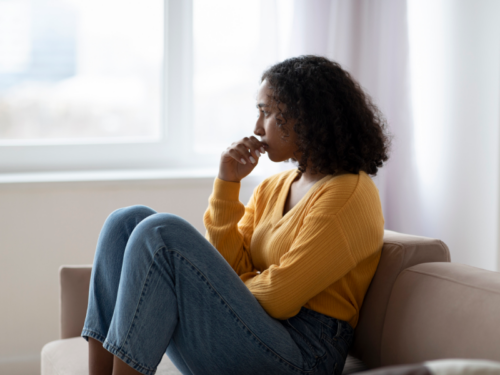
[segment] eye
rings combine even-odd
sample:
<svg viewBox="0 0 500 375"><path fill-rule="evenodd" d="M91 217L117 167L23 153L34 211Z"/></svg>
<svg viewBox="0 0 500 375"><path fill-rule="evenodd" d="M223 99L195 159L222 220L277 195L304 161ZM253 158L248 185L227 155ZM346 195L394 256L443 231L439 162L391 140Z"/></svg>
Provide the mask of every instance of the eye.
<svg viewBox="0 0 500 375"><path fill-rule="evenodd" d="M285 121L283 117L281 116L276 116L276 123L278 127L283 127L285 123Z"/></svg>

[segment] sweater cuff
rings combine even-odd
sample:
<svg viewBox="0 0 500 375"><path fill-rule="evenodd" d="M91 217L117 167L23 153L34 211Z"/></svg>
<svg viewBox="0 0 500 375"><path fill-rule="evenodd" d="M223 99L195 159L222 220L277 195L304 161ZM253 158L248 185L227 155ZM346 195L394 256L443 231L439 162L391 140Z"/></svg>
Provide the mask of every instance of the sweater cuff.
<svg viewBox="0 0 500 375"><path fill-rule="evenodd" d="M231 182L220 179L217 176L214 182L213 198L217 199L235 201L239 201L239 194L241 183L239 182Z"/></svg>

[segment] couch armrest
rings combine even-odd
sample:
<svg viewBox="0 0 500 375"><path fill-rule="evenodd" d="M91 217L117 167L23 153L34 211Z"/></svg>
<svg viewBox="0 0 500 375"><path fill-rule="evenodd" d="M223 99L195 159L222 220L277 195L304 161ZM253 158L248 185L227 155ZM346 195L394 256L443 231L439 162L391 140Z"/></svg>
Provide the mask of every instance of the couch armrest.
<svg viewBox="0 0 500 375"><path fill-rule="evenodd" d="M462 358L493 361L500 362L500 327L498 323L500 314L500 273L458 263L434 262L415 265L402 271L394 284L387 308L381 344L381 366L389 366L452 358Z"/></svg>
<svg viewBox="0 0 500 375"><path fill-rule="evenodd" d="M60 288L60 338L63 339L80 336L85 319L88 302L88 297L92 265L72 266L64 265L59 268Z"/></svg>

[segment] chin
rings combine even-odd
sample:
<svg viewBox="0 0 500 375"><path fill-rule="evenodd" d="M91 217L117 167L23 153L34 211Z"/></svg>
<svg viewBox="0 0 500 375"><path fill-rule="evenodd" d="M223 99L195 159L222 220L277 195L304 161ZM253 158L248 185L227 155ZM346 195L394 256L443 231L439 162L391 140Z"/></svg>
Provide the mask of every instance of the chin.
<svg viewBox="0 0 500 375"><path fill-rule="evenodd" d="M283 158L277 159L273 159L269 158L272 162L279 163L285 162L286 163L291 163L291 159Z"/></svg>
<svg viewBox="0 0 500 375"><path fill-rule="evenodd" d="M268 153L268 158L273 162L281 162L285 160L281 158L277 158L277 157L272 155Z"/></svg>
<svg viewBox="0 0 500 375"><path fill-rule="evenodd" d="M291 156L283 155L278 155L271 153L268 151L267 150L267 155L270 161L278 163L283 162L288 162L292 163L295 161Z"/></svg>

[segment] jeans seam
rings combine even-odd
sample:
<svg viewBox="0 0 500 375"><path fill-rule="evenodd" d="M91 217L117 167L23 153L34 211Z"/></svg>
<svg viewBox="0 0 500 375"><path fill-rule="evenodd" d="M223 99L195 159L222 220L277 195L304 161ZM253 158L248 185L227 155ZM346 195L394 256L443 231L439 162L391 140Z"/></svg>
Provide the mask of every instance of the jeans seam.
<svg viewBox="0 0 500 375"><path fill-rule="evenodd" d="M127 332L126 338L124 344L121 346L123 347L127 345L130 337L131 335L132 328L135 327L135 321L139 314L139 307L144 297L146 287L147 288L152 272L153 265L155 264L155 260L156 256L161 249L166 249L166 246L162 246L156 250L153 255L152 260L149 266L147 276L142 287L141 296L138 302L135 310L134 317Z"/></svg>
<svg viewBox="0 0 500 375"><path fill-rule="evenodd" d="M323 337L326 343L327 343L331 346L340 354L344 357L347 358L348 353L352 342L352 340L351 339L351 343L343 337L342 336L342 325L339 321L337 332L336 335L332 338L329 337L325 335ZM347 348L345 354L341 352L341 347L340 349L334 344L339 342L339 340L342 340L345 344Z"/></svg>
<svg viewBox="0 0 500 375"><path fill-rule="evenodd" d="M140 368L141 370L149 372L154 372L157 370L156 369L145 366L129 356L123 349L123 347L117 347L106 340L103 344L104 346L111 348L115 353L112 354L116 355L114 356L119 355L130 360L135 366ZM109 349L107 348L105 349L109 351ZM133 367L133 368L137 370L137 368Z"/></svg>
<svg viewBox="0 0 500 375"><path fill-rule="evenodd" d="M304 340L310 349L312 353L314 353L314 349L309 342L300 331L295 328L289 321L289 319L287 319L287 324ZM314 369L318 364L321 360L323 358L324 358L327 353L325 352L326 353L321 356L314 355L316 360L310 371L313 371ZM323 328L322 330L322 336L323 334Z"/></svg>
<svg viewBox="0 0 500 375"><path fill-rule="evenodd" d="M316 320L316 321L329 328L332 328L332 326L326 323L315 317L314 316L313 314L308 314L308 316Z"/></svg>
<svg viewBox="0 0 500 375"><path fill-rule="evenodd" d="M124 348L127 346L131 335L133 334L132 330L135 326L135 322L139 315L139 307L143 300L148 287L151 275L153 274L152 269L155 263L155 258L159 251L166 248L166 246L160 246L154 253L150 264L148 268L148 272L142 287L141 295L135 309L134 316L127 331L123 345L118 347L112 344L108 341L106 341L107 345L113 348L119 353L131 361L138 366L147 371L155 371L155 369L145 366L141 364L127 355Z"/></svg>
<svg viewBox="0 0 500 375"><path fill-rule="evenodd" d="M249 328L232 308L229 304L220 294L210 282L204 273L193 264L190 260L186 258L178 251L174 249L169 249L165 247L166 250L173 253L184 260L191 265L191 267L197 271L205 280L204 280L209 286L217 295L219 298L238 320L255 339L269 352L273 354L278 359L283 362L294 370L304 374L312 373L312 371L300 369L300 368L286 360L278 354L268 346L252 331Z"/></svg>
<svg viewBox="0 0 500 375"><path fill-rule="evenodd" d="M114 345L113 345L108 341L106 339L103 335L90 329L84 328L82 332L82 334L85 332L92 334L91 336L87 335L85 335L93 338L98 340L102 343L104 348L105 345L112 348L116 353L117 354L110 352L105 346L105 349L109 352L114 355L119 354L122 356L127 358L137 366L146 371L149 372L156 371L153 369L151 369L142 365L135 360L130 357L124 352L122 348L119 348ZM99 337L94 337L97 336Z"/></svg>
<svg viewBox="0 0 500 375"><path fill-rule="evenodd" d="M94 335L90 336L90 337L91 337L100 341L103 342L106 340L106 337L100 333L84 327L82 331L81 336L85 336L89 337L89 336L90 335L83 334L86 332L94 334ZM95 334L97 337L94 337Z"/></svg>
<svg viewBox="0 0 500 375"><path fill-rule="evenodd" d="M329 345L341 355L341 356L346 358L347 356L347 354L344 355L344 354L334 343L327 339L324 341Z"/></svg>

